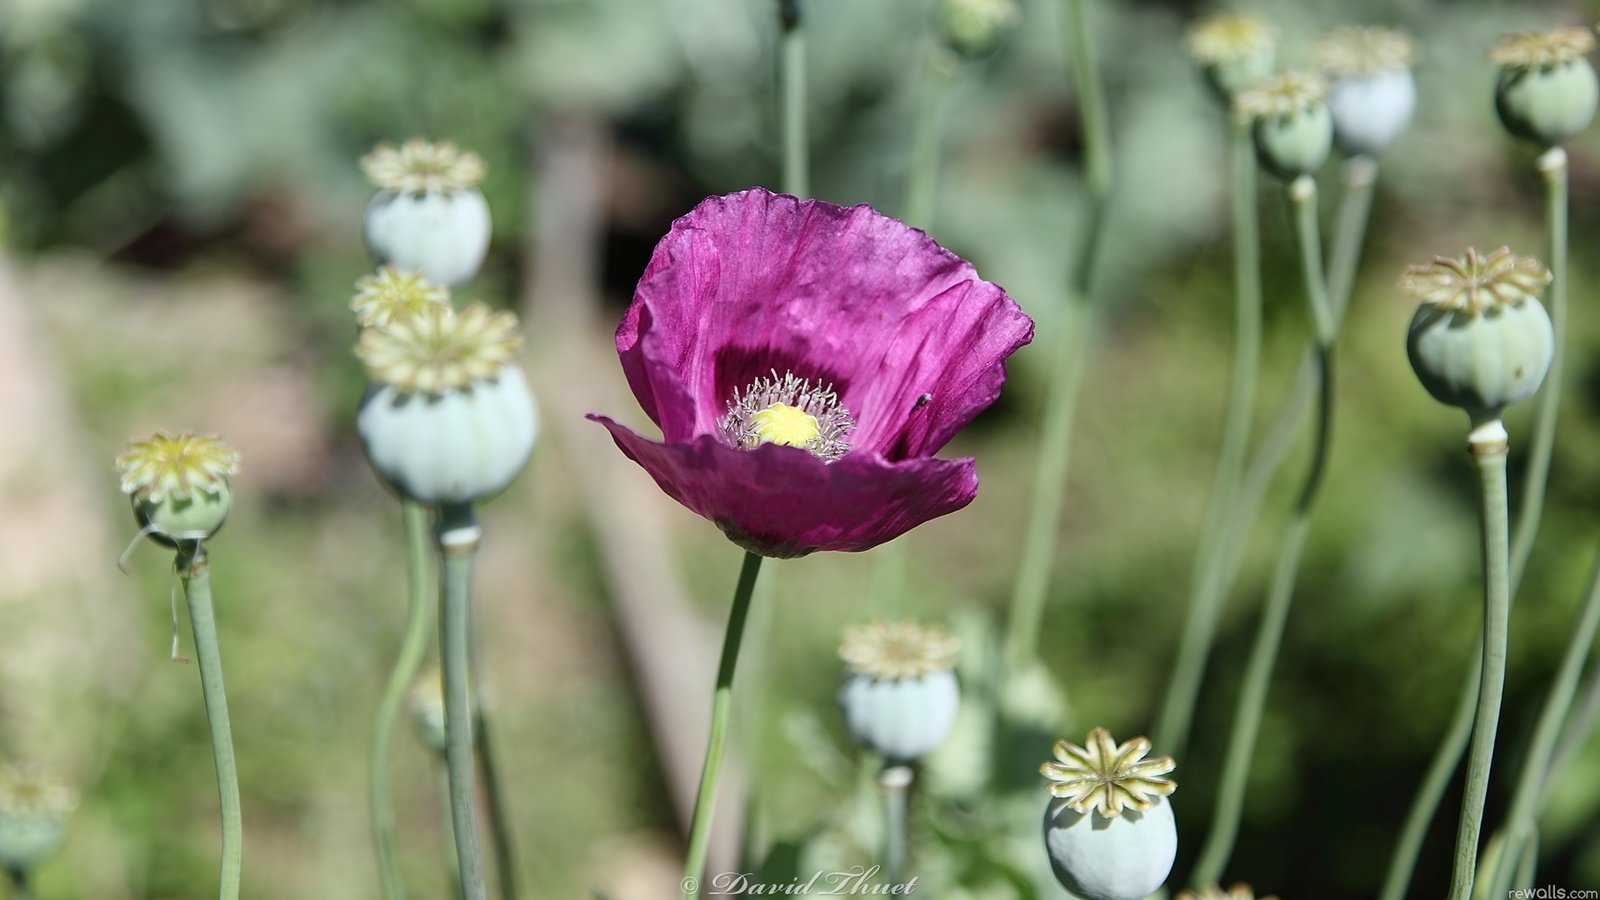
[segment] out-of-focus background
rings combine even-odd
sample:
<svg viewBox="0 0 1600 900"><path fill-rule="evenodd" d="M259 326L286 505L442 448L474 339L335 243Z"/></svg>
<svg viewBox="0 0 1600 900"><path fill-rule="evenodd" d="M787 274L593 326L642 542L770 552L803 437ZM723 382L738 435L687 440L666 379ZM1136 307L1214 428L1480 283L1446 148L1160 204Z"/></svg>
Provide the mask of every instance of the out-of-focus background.
<svg viewBox="0 0 1600 900"><path fill-rule="evenodd" d="M711 669L740 554L713 527L670 503L580 414L595 409L644 423L622 383L609 336L655 241L702 196L777 181L776 4L767 0L3 0L0 10L0 754L46 764L77 783L83 798L62 853L39 872L39 898L189 898L212 891L217 840L213 773L196 670L170 663L167 554L140 547L125 578L115 560L135 531L110 462L126 440L160 429L218 432L244 454L232 520L210 547L246 813L246 897L377 896L366 814L365 743L404 614L399 509L364 466L352 423L362 386L347 298L369 266L359 234L368 188L355 161L380 139L450 138L483 154L496 234L488 265L460 295L520 310L546 429L529 473L482 511L487 535L478 585L485 681L510 798L526 897L674 897L685 779L695 777ZM1393 287L1402 266L1472 245L1544 252L1533 157L1495 122L1487 47L1500 32L1594 21L1595 4L1263 1L1246 6L1281 29L1283 64L1309 66L1312 40L1338 23L1406 28L1418 39L1418 120L1385 158L1365 260L1341 346L1335 454L1272 692L1231 877L1294 900L1373 893L1474 647L1479 614L1475 509L1459 414L1430 401L1409 372L1401 345L1410 308ZM1095 724L1129 735L1149 729L1175 646L1219 434L1232 334L1224 121L1181 49L1194 4L1098 1L1090 9L1115 132L1116 191L1099 284L1109 311L1090 353L1044 645L1079 740ZM980 641L1005 611L1027 506L1048 360L1038 345L1016 354L1003 398L946 452L977 457L984 488L970 509L911 533L909 588L892 608L872 596L873 554L772 562L742 674L739 743L753 846L809 860L863 861L872 818L834 702L840 627L876 614L941 619ZM1081 158L1058 1L1023 0L1023 23L990 56L961 65L952 95L933 235L1001 284L1048 330L1063 302ZM1513 622L1510 675L1488 823L1502 822L1509 786L1600 543L1597 270L1600 135L1572 142L1572 357L1548 513ZM900 212L912 130L936 33L931 0L808 0L814 194ZM1290 488L1280 483L1269 501L1221 630L1191 750L1179 763L1180 874L1204 839L1222 746ZM1545 817L1540 884L1600 888L1600 744L1592 741ZM1307 336L1301 285L1276 185L1264 185L1267 311L1262 417L1278 406ZM932 898L1028 896L1009 858L929 808L912 854ZM427 751L402 735L394 758L404 867L418 897L448 891L435 767ZM1453 789L1425 849L1413 896L1443 893L1459 794ZM1017 764L1024 783L1050 751L1046 740ZM1527 409L1510 415L1513 448L1527 444Z"/></svg>

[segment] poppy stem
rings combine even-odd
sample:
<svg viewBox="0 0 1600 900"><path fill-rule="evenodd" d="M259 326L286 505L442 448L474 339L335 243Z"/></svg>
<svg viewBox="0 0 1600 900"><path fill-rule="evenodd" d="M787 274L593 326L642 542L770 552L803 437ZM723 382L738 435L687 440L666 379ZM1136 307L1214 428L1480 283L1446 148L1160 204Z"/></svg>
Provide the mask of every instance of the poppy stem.
<svg viewBox="0 0 1600 900"><path fill-rule="evenodd" d="M1035 657L1052 570L1064 496L1070 465L1073 424L1090 335L1098 328L1098 304L1091 299L1099 247L1113 186L1113 163L1105 98L1088 29L1086 0L1067 0L1067 36L1072 79L1077 88L1082 132L1085 178L1084 207L1067 298L1053 327L1057 332L1050 348L1053 365L1028 523L1011 604L1005 657L1013 667Z"/></svg>
<svg viewBox="0 0 1600 900"><path fill-rule="evenodd" d="M520 895L517 876L510 814L491 741L489 718L483 704L483 691L475 691L473 697L475 702L474 715L475 732L474 747L484 783L485 807L489 824L499 887L499 896L504 900L517 900Z"/></svg>
<svg viewBox="0 0 1600 900"><path fill-rule="evenodd" d="M1233 369L1225 424L1210 497L1191 578L1187 619L1155 734L1155 745L1170 753L1183 754L1206 659L1209 654L1225 589L1223 583L1224 561L1231 540L1244 540L1230 534L1226 527L1234 523L1245 453L1251 426L1261 342L1261 304L1260 236L1257 212L1256 161L1249 125L1235 121L1230 129L1233 166L1232 219L1236 305Z"/></svg>
<svg viewBox="0 0 1600 900"><path fill-rule="evenodd" d="M1471 897L1475 876L1482 814L1490 775L1501 704L1505 670L1510 592L1508 552L1509 536L1506 473L1507 443L1503 426L1496 420L1475 427L1469 436L1469 447L1479 471L1482 494L1482 536L1484 583L1484 625L1482 643L1482 672L1456 845L1449 900L1466 900Z"/></svg>
<svg viewBox="0 0 1600 900"><path fill-rule="evenodd" d="M926 231L930 229L935 218L938 192L938 177L941 164L945 119L960 63L943 47L935 47L923 67L922 95L915 122L907 178L903 221Z"/></svg>
<svg viewBox="0 0 1600 900"><path fill-rule="evenodd" d="M28 871L21 867L8 867L7 871L11 885L9 897L13 900L31 900L32 896L30 889Z"/></svg>
<svg viewBox="0 0 1600 900"><path fill-rule="evenodd" d="M732 698L731 690L746 620L763 557L746 551L734 596L724 640L713 697L709 738L691 826L682 885L682 897L687 898L697 896L709 846L709 840L719 776L725 754Z"/></svg>
<svg viewBox="0 0 1600 900"><path fill-rule="evenodd" d="M383 896L388 900L399 900L405 896L405 889L393 847L393 806L389 775L389 750L395 722L426 651L430 628L427 562L429 553L427 510L421 503L407 499L402 502L407 561L408 593L407 621L399 652L379 704L376 723L369 749L370 807Z"/></svg>
<svg viewBox="0 0 1600 900"><path fill-rule="evenodd" d="M1517 861L1525 846L1531 846L1536 832L1546 773L1550 772L1558 738L1576 695L1581 672L1600 622L1600 560L1597 560L1583 608L1571 635L1562 661L1540 714L1522 768L1512 802L1502 851L1494 867L1489 897L1497 897L1510 890Z"/></svg>
<svg viewBox="0 0 1600 900"><path fill-rule="evenodd" d="M451 892L459 894L461 890L461 881L459 864L455 848L454 831L451 813L449 775L444 754L435 754L436 760L434 767L440 811L443 812L441 829L445 852L446 867Z"/></svg>
<svg viewBox="0 0 1600 900"><path fill-rule="evenodd" d="M446 732L446 756L452 823L460 876L461 896L466 900L485 900L486 895L476 830L473 761L473 715L469 690L470 651L469 646L471 582L476 553L481 537L470 503L443 506L440 511L437 541L443 562L440 613L440 629Z"/></svg>
<svg viewBox="0 0 1600 900"><path fill-rule="evenodd" d="M806 104L807 92L806 50L803 17L799 0L779 0L781 30L782 82L782 183L784 192L803 199L810 195Z"/></svg>
<svg viewBox="0 0 1600 900"><path fill-rule="evenodd" d="M907 855L907 800L914 776L913 770L907 765L884 766L878 777L878 786L885 805L885 826L884 869L885 883L892 886L901 884Z"/></svg>
<svg viewBox="0 0 1600 900"><path fill-rule="evenodd" d="M1510 593L1514 603L1542 517L1563 377L1566 339L1567 163L1565 151L1557 147L1540 156L1538 166L1546 188L1547 225L1549 241L1547 261L1553 277L1547 293L1554 337L1554 352L1535 415L1534 428L1510 552ZM1471 734L1481 678L1482 655L1474 654L1459 691L1457 705L1408 815L1379 900L1400 900L1405 895L1428 829L1466 749Z"/></svg>
<svg viewBox="0 0 1600 900"><path fill-rule="evenodd" d="M176 564L186 597L193 632L209 726L219 793L222 840L219 895L224 900L235 900L239 896L242 868L242 815L236 764L209 578L209 561L204 549L196 543L180 547Z"/></svg>

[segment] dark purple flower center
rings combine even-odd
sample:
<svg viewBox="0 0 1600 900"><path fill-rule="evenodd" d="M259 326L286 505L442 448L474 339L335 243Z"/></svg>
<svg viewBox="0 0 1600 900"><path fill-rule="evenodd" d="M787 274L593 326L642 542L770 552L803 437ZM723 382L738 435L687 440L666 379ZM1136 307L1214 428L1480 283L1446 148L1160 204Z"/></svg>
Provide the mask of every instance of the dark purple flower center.
<svg viewBox="0 0 1600 900"><path fill-rule="evenodd" d="M855 425L852 415L841 405L832 385L815 384L787 372L780 376L774 368L770 377L761 376L743 390L736 389L718 426L723 438L733 447L749 450L770 443L801 448L826 462L836 461L850 449L848 437Z"/></svg>

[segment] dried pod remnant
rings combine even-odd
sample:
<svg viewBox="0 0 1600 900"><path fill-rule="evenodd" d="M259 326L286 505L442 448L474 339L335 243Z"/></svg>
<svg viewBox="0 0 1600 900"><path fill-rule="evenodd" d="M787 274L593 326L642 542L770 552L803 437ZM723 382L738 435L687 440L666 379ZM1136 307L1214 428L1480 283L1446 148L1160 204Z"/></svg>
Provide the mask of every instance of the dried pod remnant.
<svg viewBox="0 0 1600 900"><path fill-rule="evenodd" d="M169 547L178 547L180 542L198 542L210 538L221 528L231 508L230 477L238 472L239 454L216 437L184 433L174 436L159 432L146 440L131 442L115 462L120 472L121 491L129 496L137 520L152 538Z"/></svg>
<svg viewBox="0 0 1600 900"><path fill-rule="evenodd" d="M1187 33L1186 44L1191 56L1201 68L1209 84L1223 103L1231 104L1235 95L1250 84L1271 74L1275 61L1277 38L1275 30L1263 20L1248 15L1232 14L1218 14L1200 21Z"/></svg>
<svg viewBox="0 0 1600 900"><path fill-rule="evenodd" d="M537 415L532 394L514 356L521 343L515 315L474 304L457 313L444 305L426 310L425 314L398 319L385 327L364 329L355 350L373 383L358 412L357 426L370 462L382 477L403 496L427 504L466 503L492 496L505 488L526 465L537 438Z"/></svg>
<svg viewBox="0 0 1600 900"><path fill-rule="evenodd" d="M1476 424L1498 419L1505 407L1535 394L1543 380L1555 352L1551 320L1537 297L1550 279L1550 272L1533 257L1519 257L1504 247L1484 256L1470 247L1461 258L1438 257L1430 264L1410 267L1401 280L1401 290L1421 302L1408 331L1407 352L1414 370L1428 392L1440 402L1463 409Z"/></svg>
<svg viewBox="0 0 1600 900"><path fill-rule="evenodd" d="M1512 134L1545 147L1554 146L1582 132L1592 123L1600 97L1600 83L1587 56L1594 48L1594 36L1587 28L1561 27L1545 31L1505 35L1489 51L1489 60L1500 68L1496 86L1496 109L1503 124Z"/></svg>
<svg viewBox="0 0 1600 900"><path fill-rule="evenodd" d="M1251 125L1258 159L1263 166L1286 180L1313 173L1327 158L1332 147L1333 123L1327 106L1328 82L1319 75L1297 71L1289 71L1257 81L1236 95L1233 104L1236 118Z"/></svg>
<svg viewBox="0 0 1600 900"><path fill-rule="evenodd" d="M1054 746L1054 760L1042 764L1040 771L1049 781L1045 787L1053 798L1044 817L1044 842L1057 880L1071 892L1088 900L1139 900L1154 892L1167 879L1176 856L1177 834L1168 796L1177 785L1167 776L1176 767L1171 757L1146 758L1152 746L1143 736L1119 745L1105 728L1095 728L1082 747L1062 740Z"/></svg>
<svg viewBox="0 0 1600 900"><path fill-rule="evenodd" d="M383 143L361 160L362 171L379 190L368 206L364 223L364 234L369 250L378 263L392 265L401 270L420 272L437 284L455 287L474 277L487 253L492 228L488 205L478 186L486 171L480 156L448 142L433 143L413 138L399 147Z"/></svg>
<svg viewBox="0 0 1600 900"><path fill-rule="evenodd" d="M847 628L839 652L849 669L838 697L850 731L858 742L894 763L913 761L938 748L953 726L959 703L959 687L953 670L959 645L955 639L937 626L925 626L912 622L876 622Z"/></svg>
<svg viewBox="0 0 1600 900"><path fill-rule="evenodd" d="M1415 82L1410 69L1413 53L1412 41L1401 32L1375 27L1349 27L1335 30L1317 43L1317 54L1320 65L1332 82L1327 101L1333 119L1336 143L1347 153L1374 155L1388 148L1410 122L1417 103Z"/></svg>

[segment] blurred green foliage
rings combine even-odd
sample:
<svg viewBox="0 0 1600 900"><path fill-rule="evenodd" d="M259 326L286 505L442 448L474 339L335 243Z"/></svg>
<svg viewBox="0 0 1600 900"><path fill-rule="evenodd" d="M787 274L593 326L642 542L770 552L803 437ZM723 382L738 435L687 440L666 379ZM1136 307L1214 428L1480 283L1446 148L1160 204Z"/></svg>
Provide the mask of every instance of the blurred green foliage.
<svg viewBox="0 0 1600 900"><path fill-rule="evenodd" d="M215 578L246 800L248 897L375 895L363 810L365 732L400 625L398 516L363 470L348 421L360 390L343 298L366 264L357 229L366 194L354 161L376 141L420 134L453 139L485 155L496 228L494 259L472 289L508 303L526 276L537 163L562 116L594 117L609 135L605 285L612 305L623 303L653 240L699 196L776 179L774 20L768 0L11 0L0 6L0 243L20 258L91 450L105 460L143 422L227 406L198 387L233 372L310 371L317 472L252 489L248 458L237 518L216 544ZM914 868L942 899L1029 896L1042 875L1033 771L1055 737L1078 739L1095 724L1129 735L1146 728L1167 675L1220 425L1231 334L1222 117L1179 49L1191 6L1099 2L1092 9L1113 115L1118 187L1099 288L1114 302L1090 366L1046 640L1048 673L1024 684L984 684L982 660L1010 589L1048 360L1024 350L1002 401L953 448L979 457L985 490L971 509L911 535L912 583L902 609L882 610L865 594L873 558L829 557L774 564L764 697L742 711L760 719L752 754L772 875L868 859L877 829L868 764L858 761L834 715L834 647L841 625L879 611L949 619L966 637L970 721L925 774L939 796L915 802ZM1365 1L1335 6L1268 0L1248 5L1281 27L1285 63L1306 66L1311 39L1333 24L1370 21L1409 28L1420 41L1418 120L1385 161L1365 266L1342 342L1335 455L1274 687L1232 875L1292 900L1344 897L1373 890L1472 650L1478 613L1474 509L1457 420L1416 386L1399 348L1409 311L1391 287L1402 265L1474 245L1540 248L1532 153L1506 139L1493 117L1485 49L1498 32L1589 20L1593 8ZM567 472L580 463L554 430L526 484L491 508L490 680L503 693L501 734L528 880L538 897L580 897L614 871L677 854L672 815L612 625L595 541ZM1057 2L1027 0L1023 26L991 56L965 64L955 89L934 236L977 263L1048 327L1061 299L1078 184L1077 143ZM188 897L205 893L215 840L205 725L190 672L164 666L166 574L146 556L127 595L140 606L146 664L128 702L104 710L111 736L62 860L42 872L41 897ZM1600 402L1595 244L1600 142L1592 133L1573 144L1572 380L1545 524L1516 616L1499 773L1513 771L1575 609L1594 547ZM898 210L932 17L929 0L810 0L813 182L823 198ZM1273 494L1223 623L1192 752L1179 767L1180 874L1208 821L1215 774L1286 496ZM1600 887L1600 751L1592 744L1558 792L1546 822L1544 883ZM1265 191L1268 324L1262 415L1276 408L1306 338L1299 283L1281 204ZM417 748L396 761L408 875L424 896L445 890L430 760ZM738 557L704 522L671 513L687 582L720 621ZM267 313L230 351L193 355L207 334L206 295L244 291ZM1415 895L1441 894L1455 813L1452 794L1426 848ZM987 725L1002 714L1025 727L986 747ZM1492 789L1488 822L1503 814L1509 777ZM1042 724L1060 703L1074 726L1064 735ZM1509 419L1514 442L1528 433L1525 409ZM105 517L127 518L107 483Z"/></svg>

